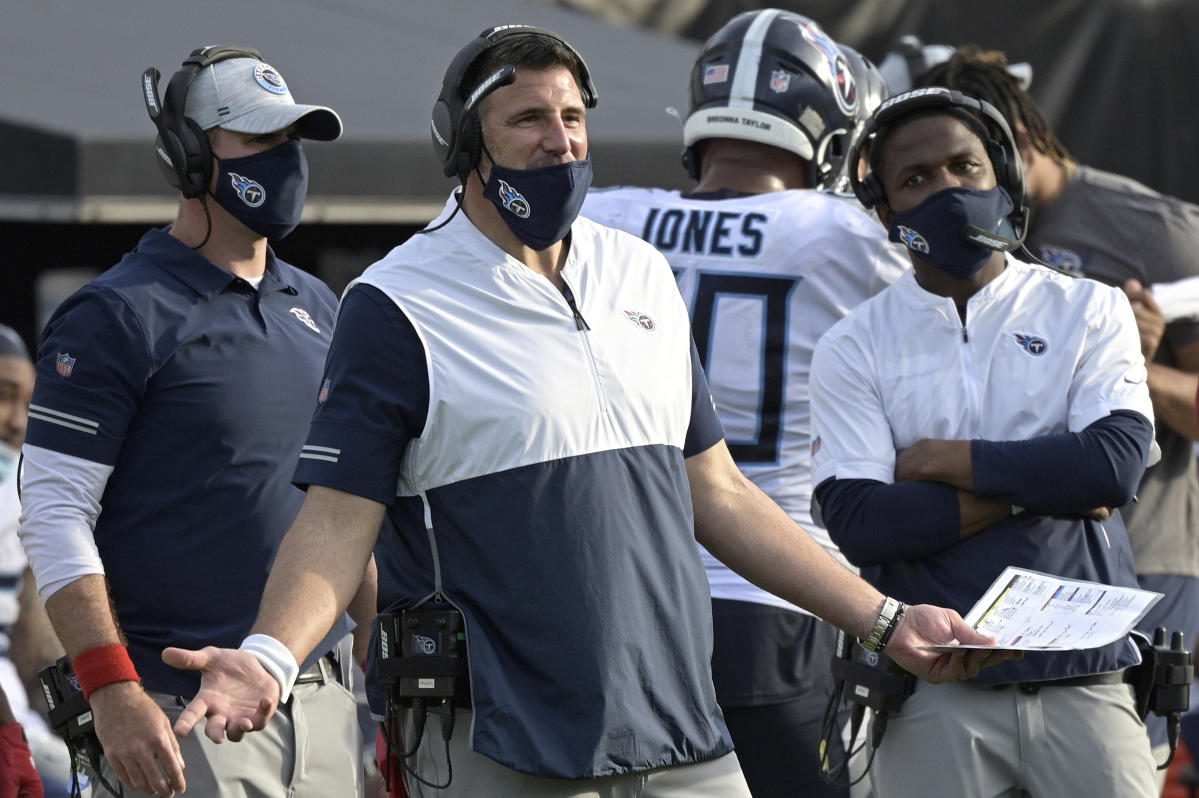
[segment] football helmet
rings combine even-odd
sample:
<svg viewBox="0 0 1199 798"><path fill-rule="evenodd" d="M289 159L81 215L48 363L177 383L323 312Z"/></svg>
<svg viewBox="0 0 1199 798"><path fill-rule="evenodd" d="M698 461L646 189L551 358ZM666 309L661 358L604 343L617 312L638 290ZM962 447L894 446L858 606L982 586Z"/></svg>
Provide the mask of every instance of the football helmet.
<svg viewBox="0 0 1199 798"><path fill-rule="evenodd" d="M817 23L806 17L776 8L740 13L707 40L691 72L689 113L684 125L684 164L693 178L699 178L700 166L696 145L705 139L726 138L758 142L784 149L812 163L812 186L824 186L833 172L833 166L821 159L829 152L834 138L846 136L854 127L861 103L860 89L848 57Z"/></svg>

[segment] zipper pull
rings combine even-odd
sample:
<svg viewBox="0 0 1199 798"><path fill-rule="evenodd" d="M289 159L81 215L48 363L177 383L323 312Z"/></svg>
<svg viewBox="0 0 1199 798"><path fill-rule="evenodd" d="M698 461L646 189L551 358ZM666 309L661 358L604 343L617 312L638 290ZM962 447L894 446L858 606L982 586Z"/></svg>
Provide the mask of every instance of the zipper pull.
<svg viewBox="0 0 1199 798"><path fill-rule="evenodd" d="M968 334L967 329L964 324L962 327L962 335L964 343L968 343Z"/></svg>
<svg viewBox="0 0 1199 798"><path fill-rule="evenodd" d="M581 314L577 306L572 292L569 286L564 286L563 291L564 296L573 314L577 329L580 331L587 331L591 329Z"/></svg>

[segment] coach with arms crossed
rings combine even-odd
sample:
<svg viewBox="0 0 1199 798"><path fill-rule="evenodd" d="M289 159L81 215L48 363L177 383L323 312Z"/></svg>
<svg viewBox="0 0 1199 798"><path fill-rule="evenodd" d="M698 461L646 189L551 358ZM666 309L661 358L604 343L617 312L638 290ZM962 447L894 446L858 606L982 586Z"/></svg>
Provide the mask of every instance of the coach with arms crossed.
<svg viewBox="0 0 1199 798"><path fill-rule="evenodd" d="M1151 457L1157 457L1145 369L1131 307L1121 291L1017 260L1002 250L1015 246L1026 221L1019 156L1009 130L995 107L944 88L928 88L899 95L880 106L867 130L871 173L862 181L850 172L858 196L909 250L914 269L833 327L817 345L811 378L816 496L831 536L876 586L906 601L932 601L966 611L1007 565L1113 585L1136 587L1128 538L1116 508L1129 501ZM1122 671L1140 660L1136 648L1126 639L1101 648L1063 653L1030 653L960 684L920 685L889 724L877 753L872 783L878 798L938 795L978 798L1016 794L1126 797L1156 795L1149 742Z"/></svg>
<svg viewBox="0 0 1199 798"><path fill-rule="evenodd" d="M710 673L711 621L708 588L694 539L756 583L875 643L886 633L892 657L925 677L940 680L972 676L993 654L935 654L919 649L927 642L986 640L950 612L927 605L902 609L838 564L738 470L727 450L691 339L687 313L666 260L640 239L576 216L592 177L585 120L597 94L581 57L558 36L521 25L487 29L453 59L433 116L433 140L446 172L462 180L436 225L415 236L365 272L343 299L319 405L296 476L309 493L276 561L253 634L242 650L165 651L169 663L204 670L203 688L175 726L184 735L205 716L208 737L237 739L264 724L289 690L296 667L350 601L389 508L399 530L379 593L412 608L428 596L452 603L465 617L474 717L457 719L449 749L453 778L445 791L410 783L414 795L567 796L638 785L642 795L744 796L748 794L714 696ZM447 776L436 714L411 765L429 781Z"/></svg>

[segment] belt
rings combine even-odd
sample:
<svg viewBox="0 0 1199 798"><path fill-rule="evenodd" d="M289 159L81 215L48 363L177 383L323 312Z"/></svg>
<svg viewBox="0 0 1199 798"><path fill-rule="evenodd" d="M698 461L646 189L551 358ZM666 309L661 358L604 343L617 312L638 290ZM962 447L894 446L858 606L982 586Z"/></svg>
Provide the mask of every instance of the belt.
<svg viewBox="0 0 1199 798"><path fill-rule="evenodd" d="M1044 687L1071 687L1092 686L1125 683L1125 670L1117 671L1051 680L1003 683L987 685L985 686L995 690L1000 690L1013 687L1028 695L1035 695Z"/></svg>
<svg viewBox="0 0 1199 798"><path fill-rule="evenodd" d="M341 668L333 651L322 656L309 668L297 676L294 684L299 684L319 682L326 684L333 682L342 683L341 676Z"/></svg>

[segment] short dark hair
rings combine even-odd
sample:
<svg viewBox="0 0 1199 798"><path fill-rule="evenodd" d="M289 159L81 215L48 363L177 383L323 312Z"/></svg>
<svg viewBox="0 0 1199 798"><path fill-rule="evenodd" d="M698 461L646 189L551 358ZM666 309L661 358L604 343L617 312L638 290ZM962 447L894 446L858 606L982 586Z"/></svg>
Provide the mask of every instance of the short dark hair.
<svg viewBox="0 0 1199 798"><path fill-rule="evenodd" d="M1001 51L985 51L973 44L957 48L947 61L929 68L915 77L914 84L918 87L943 86L990 103L997 108L1004 117L1015 136L1018 124L1025 129L1032 145L1036 150L1059 162L1074 161L1071 155L1055 134L1039 108L1028 93L1020 87L1019 80L1007 71L1007 56Z"/></svg>
<svg viewBox="0 0 1199 798"><path fill-rule="evenodd" d="M467 70L459 87L461 99L467 98L482 81L504 65L536 70L544 70L556 67L565 67L571 72L578 87L582 90L584 68L579 56L572 48L559 39L540 33L529 33L506 36L486 51Z"/></svg>
<svg viewBox="0 0 1199 798"><path fill-rule="evenodd" d="M886 189L883 181L885 165L883 154L890 137L901 128L920 119L939 116L946 116L957 120L966 126L979 140L985 148L992 137L983 120L978 116L965 108L952 106L922 107L898 118L878 130L870 144L868 157L871 171L879 182ZM991 169L996 170L993 163Z"/></svg>

